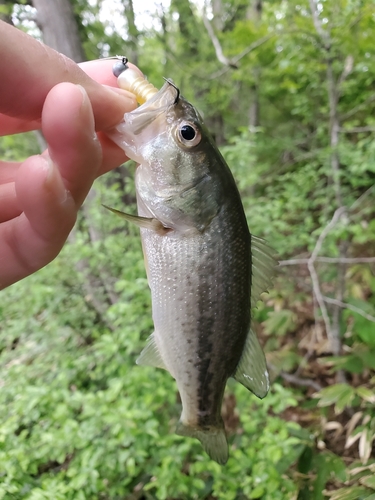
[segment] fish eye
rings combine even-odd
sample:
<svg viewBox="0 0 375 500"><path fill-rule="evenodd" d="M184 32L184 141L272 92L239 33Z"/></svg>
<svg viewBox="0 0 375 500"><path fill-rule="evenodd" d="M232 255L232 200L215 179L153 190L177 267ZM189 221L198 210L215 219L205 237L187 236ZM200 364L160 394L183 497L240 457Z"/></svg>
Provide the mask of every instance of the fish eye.
<svg viewBox="0 0 375 500"><path fill-rule="evenodd" d="M179 141L184 145L188 147L192 147L198 145L201 140L201 134L198 128L192 123L188 122L184 122L179 125L177 132L177 137Z"/></svg>

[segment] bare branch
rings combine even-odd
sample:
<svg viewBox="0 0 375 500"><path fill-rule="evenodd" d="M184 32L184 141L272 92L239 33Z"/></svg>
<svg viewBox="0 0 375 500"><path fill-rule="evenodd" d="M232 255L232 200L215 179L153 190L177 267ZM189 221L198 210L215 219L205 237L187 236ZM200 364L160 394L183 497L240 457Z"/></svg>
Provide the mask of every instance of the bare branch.
<svg viewBox="0 0 375 500"><path fill-rule="evenodd" d="M331 325L330 320L327 309L324 302L322 293L320 288L319 279L313 264L313 261L308 261L308 267L309 271L312 282L314 294L320 308L326 329L328 339L331 338Z"/></svg>
<svg viewBox="0 0 375 500"><path fill-rule="evenodd" d="M349 208L350 211L354 210L359 204L363 202L363 200L373 192L375 188L375 184L374 184L369 188L358 198L353 203Z"/></svg>
<svg viewBox="0 0 375 500"><path fill-rule="evenodd" d="M356 264L375 263L375 257L365 257L351 258L329 257L318 257L314 260L317 262L337 264L339 263L348 264ZM309 262L309 258L304 258L298 259L291 259L287 260L279 261L279 266L304 265L305 265Z"/></svg>
<svg viewBox="0 0 375 500"><path fill-rule="evenodd" d="M331 44L330 37L328 33L323 29L322 24L319 18L318 11L316 3L316 0L309 0L314 26L320 38L323 43L326 50L330 50Z"/></svg>
<svg viewBox="0 0 375 500"><path fill-rule="evenodd" d="M296 373L294 374L290 374L282 370L278 375L288 382L295 385L300 386L304 386L311 387L317 391L321 390L323 388L318 383L312 380L299 377ZM272 364L268 364L269 368L277 373L278 371L276 367Z"/></svg>
<svg viewBox="0 0 375 500"><path fill-rule="evenodd" d="M337 223L342 215L346 212L346 207L340 207L335 212L330 222L324 229L320 235L313 251L307 263L307 266L311 277L314 294L319 305L326 329L328 339L329 339L333 352L337 352L339 348L339 341L333 335L331 324L327 309L321 291L318 276L314 266L315 261L321 249L325 239L329 233Z"/></svg>
<svg viewBox="0 0 375 500"><path fill-rule="evenodd" d="M236 56L232 58L232 62L235 66L233 67L237 68L238 67L237 63L244 57L251 52L266 42L273 37L277 35L277 33L274 33L263 37L257 40L251 44ZM232 67L228 66L221 69L210 75L207 79L214 79L225 74Z"/></svg>
<svg viewBox="0 0 375 500"><path fill-rule="evenodd" d="M276 36L276 33L272 33L274 34L267 35L255 41L251 44L245 49L232 59L233 62L236 63L245 56L260 46L273 37Z"/></svg>
<svg viewBox="0 0 375 500"><path fill-rule="evenodd" d="M354 127L350 129L341 128L340 132L342 133L349 134L356 133L375 132L375 127L368 126L364 126L362 127Z"/></svg>
<svg viewBox="0 0 375 500"><path fill-rule="evenodd" d="M320 391L323 387L318 383L312 380L301 378L296 375L287 373L282 371L279 375L285 380L290 383L299 386L304 386L311 387L317 391Z"/></svg>
<svg viewBox="0 0 375 500"><path fill-rule="evenodd" d="M352 55L348 55L346 58L344 68L341 74L337 83L338 87L342 86L341 85L349 75L352 72L354 64L354 59Z"/></svg>
<svg viewBox="0 0 375 500"><path fill-rule="evenodd" d="M338 222L341 217L346 211L346 207L339 207L335 212L331 220L327 226L324 229L320 235L318 239L314 249L309 260L310 262L314 262L316 260L317 256L321 249L324 241L328 234L334 227Z"/></svg>
<svg viewBox="0 0 375 500"><path fill-rule="evenodd" d="M339 306L334 306L331 313L332 321L332 336L335 340L337 348L335 354L339 354L341 347L340 325L341 321L342 314L342 310ZM344 297L346 285L346 278L347 264L339 263L337 267L337 271L335 297L336 301L342 301ZM349 240L341 240L338 245L339 251L339 256L342 258L346 258L349 247Z"/></svg>
<svg viewBox="0 0 375 500"><path fill-rule="evenodd" d="M222 48L218 39L215 34L211 24L205 14L203 12L202 16L204 24L214 47L217 59L225 66L230 67L235 69L239 67L224 55Z"/></svg>
<svg viewBox="0 0 375 500"><path fill-rule="evenodd" d="M341 116L341 120L343 121L350 117L359 111L365 106L369 104L375 100L375 94L373 94L370 96L364 101L356 106L346 113Z"/></svg>
<svg viewBox="0 0 375 500"><path fill-rule="evenodd" d="M361 309L348 303L345 303L339 300L324 296L323 295L323 300L328 303L339 306L339 307L348 309L359 314L370 321L375 323L375 317L367 313Z"/></svg>

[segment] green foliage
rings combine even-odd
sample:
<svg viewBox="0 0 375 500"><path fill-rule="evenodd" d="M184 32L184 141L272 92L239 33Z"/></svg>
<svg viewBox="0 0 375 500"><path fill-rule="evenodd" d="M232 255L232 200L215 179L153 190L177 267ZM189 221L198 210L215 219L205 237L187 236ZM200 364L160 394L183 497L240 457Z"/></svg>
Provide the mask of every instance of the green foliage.
<svg viewBox="0 0 375 500"><path fill-rule="evenodd" d="M314 261L317 274L331 323L337 324L343 355L329 356L320 309L313 299L311 277L305 264L282 267L273 291L255 313L273 377L271 393L261 402L230 380L222 409L229 436L230 459L224 468L209 460L196 440L175 436L174 431L181 409L173 379L165 372L133 364L152 330L151 306L138 231L100 207L102 202L127 211L135 210L133 171L130 165L96 183L94 196L87 201L70 242L52 265L0 294L0 499L52 500L179 499L343 500L375 498L374 472L375 403L375 281L373 264L349 263L346 269L330 262ZM325 237L319 257L373 257L375 250L374 195L375 150L373 82L375 77L374 12L372 1L326 0L319 3L318 18L330 39L330 55L315 27L308 0L263 2L261 16L252 10L246 0L226 0L210 21L225 56L235 64L222 66L195 2L176 0L143 23L143 16L136 16L136 25L131 27L130 2L116 3L118 15L102 22L106 1L73 1L87 57L92 58L118 53L131 55L154 84L161 87L163 76L171 77L204 116L238 182L251 232L268 240L281 259L308 258L338 206L337 187L346 213ZM19 160L38 151L35 134L1 138L0 153L5 160ZM332 101L328 92L332 83L336 86L340 132L337 145L332 144ZM27 6L17 5L13 12L21 23L30 18ZM294 388L281 378L285 372L295 372L292 379L302 384ZM339 158L339 174L332 172L333 154ZM334 300L348 304L338 314ZM115 27L122 14L125 30ZM9 15L9 4L1 11Z"/></svg>
<svg viewBox="0 0 375 500"><path fill-rule="evenodd" d="M108 319L117 321L114 332L98 322L90 307L90 298L85 296L80 278L68 264L79 248L67 248L58 260L48 268L3 292L0 339L2 348L1 361L0 498L42 499L47 498L101 498L104 493L110 498L128 495L140 483L151 498L202 498L203 491L221 492L231 477L236 479L224 498L236 498L237 493L252 498L283 498L296 490L293 481L284 474L298 458L309 437L302 433L298 425L286 423L277 415L297 403L291 392L276 384L265 403L259 402L242 387L234 387L241 424L230 437L231 457L224 471L204 455L198 442L178 437L172 433L180 413L174 381L166 372L134 366L134 361L151 329L148 291L144 278L133 281L132 275L141 257L139 249L131 253L134 242L119 235L116 244L127 247L127 266L118 289L127 297L107 311ZM61 275L63 279L58 291L54 285ZM33 289L33 294L25 294L25 287ZM274 417L267 419L267 413L272 409Z"/></svg>
<svg viewBox="0 0 375 500"><path fill-rule="evenodd" d="M3 160L8 161L19 161L29 156L40 153L40 149L38 146L37 137L35 132L28 132L28 133L17 135L0 137L0 156Z"/></svg>

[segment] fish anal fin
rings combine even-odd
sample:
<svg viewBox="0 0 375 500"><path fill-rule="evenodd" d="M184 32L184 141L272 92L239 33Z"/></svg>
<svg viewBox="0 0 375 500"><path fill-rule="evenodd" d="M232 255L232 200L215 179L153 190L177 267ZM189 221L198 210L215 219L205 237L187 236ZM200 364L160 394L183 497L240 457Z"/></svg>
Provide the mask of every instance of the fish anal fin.
<svg viewBox="0 0 375 500"><path fill-rule="evenodd" d="M171 231L171 229L164 226L158 219L154 218L143 217L135 215L128 214L118 210L114 209L103 204L103 208L104 207L120 217L123 218L129 222L133 223L139 227L151 230L155 232L160 235L164 235Z"/></svg>
<svg viewBox="0 0 375 500"><path fill-rule="evenodd" d="M149 338L146 347L142 351L136 362L137 365L152 366L158 368L167 369L163 361L159 350L156 344L155 337L153 333Z"/></svg>
<svg viewBox="0 0 375 500"><path fill-rule="evenodd" d="M272 248L268 246L264 240L253 235L251 235L252 266L252 275L251 298L251 308L255 307L256 303L260 298L261 293L268 291L268 290L272 284L275 273L275 269L278 264L277 260L274 257L274 252Z"/></svg>
<svg viewBox="0 0 375 500"><path fill-rule="evenodd" d="M177 426L176 433L181 436L186 436L196 438L200 441L204 449L211 459L215 461L221 465L225 465L228 459L228 445L224 427L212 427L206 430L201 428L187 425L180 421Z"/></svg>
<svg viewBox="0 0 375 500"><path fill-rule="evenodd" d="M269 388L269 379L265 356L254 331L251 327L249 331L241 358L233 378L239 382L261 399L267 395Z"/></svg>

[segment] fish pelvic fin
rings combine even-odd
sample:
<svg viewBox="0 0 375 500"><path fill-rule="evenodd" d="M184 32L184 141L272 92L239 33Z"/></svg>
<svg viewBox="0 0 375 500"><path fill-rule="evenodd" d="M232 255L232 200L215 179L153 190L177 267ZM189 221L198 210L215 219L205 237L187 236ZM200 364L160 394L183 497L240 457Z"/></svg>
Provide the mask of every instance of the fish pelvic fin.
<svg viewBox="0 0 375 500"><path fill-rule="evenodd" d="M211 459L215 461L221 465L225 465L228 459L229 454L228 449L228 444L224 426L220 427L211 427L207 429L186 425L180 420L177 426L176 433L181 436L186 436L196 438L200 441L204 449Z"/></svg>
<svg viewBox="0 0 375 500"><path fill-rule="evenodd" d="M251 308L255 307L257 302L260 298L261 293L268 291L272 284L275 273L275 269L279 262L275 258L275 252L264 240L251 234L252 273L251 294Z"/></svg>
<svg viewBox="0 0 375 500"><path fill-rule="evenodd" d="M133 223L139 227L151 230L155 232L160 235L164 235L171 231L171 229L164 226L158 219L154 218L150 218L133 215L111 208L103 204L102 206L122 218L123 218L129 222Z"/></svg>
<svg viewBox="0 0 375 500"><path fill-rule="evenodd" d="M167 370L159 350L156 344L154 333L149 336L148 342L146 346L142 351L136 362L137 365L152 366L157 368L161 368Z"/></svg>
<svg viewBox="0 0 375 500"><path fill-rule="evenodd" d="M269 388L269 378L265 356L257 338L255 331L251 328L250 328L241 358L233 378L239 382L261 399L267 395Z"/></svg>

